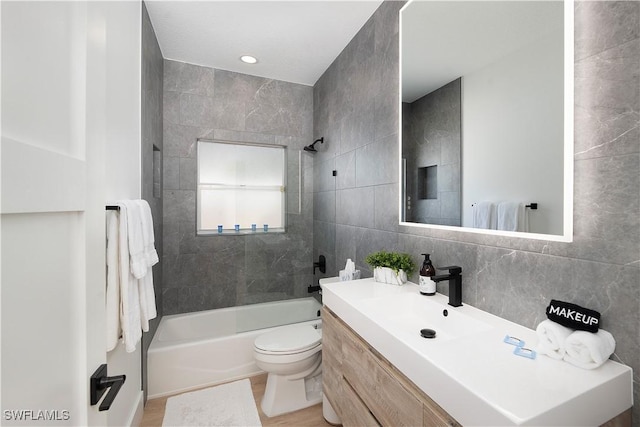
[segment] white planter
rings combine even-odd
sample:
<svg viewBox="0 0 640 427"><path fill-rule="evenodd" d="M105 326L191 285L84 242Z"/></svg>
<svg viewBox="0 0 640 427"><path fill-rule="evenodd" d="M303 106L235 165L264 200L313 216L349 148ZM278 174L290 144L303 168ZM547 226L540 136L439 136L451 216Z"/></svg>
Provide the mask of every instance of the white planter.
<svg viewBox="0 0 640 427"><path fill-rule="evenodd" d="M378 282L386 283L396 285L402 285L407 282L407 275L403 270L399 270L397 275L395 271L390 268L384 267L374 267L374 280Z"/></svg>

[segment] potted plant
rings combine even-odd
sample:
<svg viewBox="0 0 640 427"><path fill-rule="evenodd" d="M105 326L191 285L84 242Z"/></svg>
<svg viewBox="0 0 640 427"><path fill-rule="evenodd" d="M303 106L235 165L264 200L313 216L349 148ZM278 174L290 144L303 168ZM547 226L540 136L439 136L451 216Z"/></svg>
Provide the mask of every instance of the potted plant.
<svg viewBox="0 0 640 427"><path fill-rule="evenodd" d="M379 282L401 285L407 282L407 276L412 274L415 269L415 265L409 254L394 252L379 251L369 254L365 259L366 263L373 267L374 279Z"/></svg>

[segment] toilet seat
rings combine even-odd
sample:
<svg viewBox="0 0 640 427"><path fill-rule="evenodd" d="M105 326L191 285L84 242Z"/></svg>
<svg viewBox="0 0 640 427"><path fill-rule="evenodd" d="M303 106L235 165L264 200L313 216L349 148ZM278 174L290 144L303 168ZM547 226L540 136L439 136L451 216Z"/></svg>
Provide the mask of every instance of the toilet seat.
<svg viewBox="0 0 640 427"><path fill-rule="evenodd" d="M321 345L321 336L313 326L309 325L291 325L285 328L260 335L255 341L254 346L256 351L265 354L291 354L305 352Z"/></svg>

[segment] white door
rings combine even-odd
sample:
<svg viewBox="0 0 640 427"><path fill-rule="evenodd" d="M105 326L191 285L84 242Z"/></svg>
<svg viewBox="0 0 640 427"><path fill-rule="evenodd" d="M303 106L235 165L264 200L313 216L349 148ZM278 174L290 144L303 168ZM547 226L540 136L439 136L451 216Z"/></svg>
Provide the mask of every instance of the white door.
<svg viewBox="0 0 640 427"><path fill-rule="evenodd" d="M89 2L1 2L2 33L1 72L2 116L0 233L1 245L1 400L3 425L21 424L106 425L106 413L89 404L89 377L106 360L104 332L105 240L104 187L105 183L104 100L106 91L104 72L104 43L99 15L95 14Z"/></svg>

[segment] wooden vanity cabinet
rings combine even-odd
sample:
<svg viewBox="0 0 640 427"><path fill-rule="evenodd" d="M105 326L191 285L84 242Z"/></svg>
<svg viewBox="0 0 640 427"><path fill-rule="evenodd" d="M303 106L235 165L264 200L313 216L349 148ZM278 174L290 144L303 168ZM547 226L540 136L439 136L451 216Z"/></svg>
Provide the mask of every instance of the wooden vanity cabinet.
<svg viewBox="0 0 640 427"><path fill-rule="evenodd" d="M351 329L328 308L323 307L322 315L323 323L323 391L345 426L459 426L457 422L374 349Z"/></svg>
<svg viewBox="0 0 640 427"><path fill-rule="evenodd" d="M358 335L327 307L322 308L323 329L323 391L345 427L404 426L460 426L454 419ZM600 427L628 427L632 425L631 414L632 410L628 409Z"/></svg>

